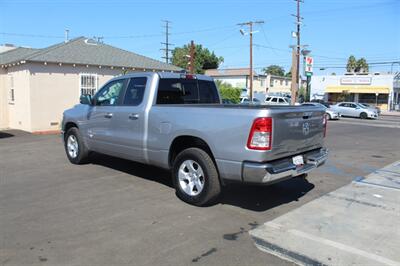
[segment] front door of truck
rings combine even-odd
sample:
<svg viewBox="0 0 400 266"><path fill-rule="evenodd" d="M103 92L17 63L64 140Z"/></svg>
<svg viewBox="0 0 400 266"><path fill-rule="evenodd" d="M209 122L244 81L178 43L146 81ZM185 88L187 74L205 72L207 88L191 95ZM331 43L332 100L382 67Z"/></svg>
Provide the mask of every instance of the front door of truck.
<svg viewBox="0 0 400 266"><path fill-rule="evenodd" d="M93 101L93 105L88 114L85 134L91 150L109 154L113 149L113 133L111 125L115 115L115 112L121 103L123 93L127 80L125 79L118 79L110 82L103 86L95 96Z"/></svg>

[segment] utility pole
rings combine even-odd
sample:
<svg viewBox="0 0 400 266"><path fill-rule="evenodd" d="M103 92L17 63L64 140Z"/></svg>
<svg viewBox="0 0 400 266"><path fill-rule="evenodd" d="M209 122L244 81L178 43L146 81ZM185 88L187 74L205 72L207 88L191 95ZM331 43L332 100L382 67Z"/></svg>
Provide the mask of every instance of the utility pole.
<svg viewBox="0 0 400 266"><path fill-rule="evenodd" d="M253 99L253 39L253 24L261 24L265 22L263 21L250 21L248 22L240 23L237 25L242 26L249 26L250 46L250 59L249 76L250 80L249 84L250 94L250 100L252 103ZM239 31L243 34L241 35L245 35L245 32L242 30Z"/></svg>
<svg viewBox="0 0 400 266"><path fill-rule="evenodd" d="M159 49L162 50L165 52L165 56L161 57L165 59L166 63L169 63L170 59L169 56L169 52L173 50L168 47L173 46L173 44L169 43L169 38L170 32L169 34L170 25L171 21L165 20L161 21L165 23L165 42L161 42L162 45L165 45L165 48Z"/></svg>
<svg viewBox="0 0 400 266"><path fill-rule="evenodd" d="M194 74L195 72L195 55L196 57L195 52L195 47L194 42L192 39L190 46L189 64L189 72L190 74Z"/></svg>
<svg viewBox="0 0 400 266"><path fill-rule="evenodd" d="M296 74L298 70L297 68L298 64L297 59L297 50L295 46L292 46L292 64L291 71L292 75L291 80L291 105L295 105L297 96L298 86L298 81L297 74Z"/></svg>
<svg viewBox="0 0 400 266"><path fill-rule="evenodd" d="M296 23L295 21L296 27L296 33L297 45L295 50L296 52L296 59L295 66L296 64L295 70L292 65L292 88L293 86L293 74L295 75L296 81L294 85L296 86L295 91L292 90L292 94L291 101L293 105L296 101L299 88L299 80L300 60L300 55L301 43L300 38L301 24L301 20L303 19L300 15L300 3L303 3L303 0L295 0L297 5L297 10L296 15L291 14L296 18Z"/></svg>

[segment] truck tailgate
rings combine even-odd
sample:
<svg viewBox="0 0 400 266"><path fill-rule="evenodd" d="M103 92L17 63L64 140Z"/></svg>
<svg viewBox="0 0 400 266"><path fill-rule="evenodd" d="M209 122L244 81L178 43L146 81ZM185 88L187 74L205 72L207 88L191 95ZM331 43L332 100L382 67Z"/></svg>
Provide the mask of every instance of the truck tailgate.
<svg viewBox="0 0 400 266"><path fill-rule="evenodd" d="M278 110L274 110L273 121L273 127L272 150L274 157L283 157L299 153L321 147L323 143L325 129L324 122L325 111L318 108L310 108L300 107L295 109L291 108Z"/></svg>

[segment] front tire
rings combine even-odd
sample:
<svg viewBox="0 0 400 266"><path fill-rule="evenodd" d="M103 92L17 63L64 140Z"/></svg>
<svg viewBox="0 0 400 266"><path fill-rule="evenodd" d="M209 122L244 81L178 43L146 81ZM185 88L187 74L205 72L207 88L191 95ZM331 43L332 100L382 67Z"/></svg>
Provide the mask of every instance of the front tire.
<svg viewBox="0 0 400 266"><path fill-rule="evenodd" d="M195 206L205 206L211 204L217 199L221 192L221 185L220 185L218 172L214 163L210 155L203 150L198 148L188 148L179 153L174 161L172 170L174 186L175 186L177 196L184 201Z"/></svg>
<svg viewBox="0 0 400 266"><path fill-rule="evenodd" d="M360 118L363 119L367 119L368 117L367 113L363 112L360 114Z"/></svg>
<svg viewBox="0 0 400 266"><path fill-rule="evenodd" d="M89 152L82 138L78 129L74 127L73 127L69 129L68 129L65 135L64 140L64 145L67 156L70 162L74 164L82 164L87 162L88 160L88 156Z"/></svg>

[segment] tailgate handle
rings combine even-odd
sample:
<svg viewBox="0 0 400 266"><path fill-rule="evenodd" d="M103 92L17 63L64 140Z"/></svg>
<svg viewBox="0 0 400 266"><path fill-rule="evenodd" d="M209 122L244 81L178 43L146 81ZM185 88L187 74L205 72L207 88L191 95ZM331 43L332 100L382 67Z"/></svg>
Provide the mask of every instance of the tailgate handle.
<svg viewBox="0 0 400 266"><path fill-rule="evenodd" d="M303 115L303 119L308 119L312 116L305 115L304 117Z"/></svg>

